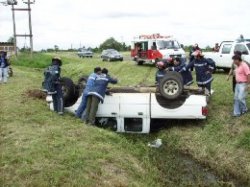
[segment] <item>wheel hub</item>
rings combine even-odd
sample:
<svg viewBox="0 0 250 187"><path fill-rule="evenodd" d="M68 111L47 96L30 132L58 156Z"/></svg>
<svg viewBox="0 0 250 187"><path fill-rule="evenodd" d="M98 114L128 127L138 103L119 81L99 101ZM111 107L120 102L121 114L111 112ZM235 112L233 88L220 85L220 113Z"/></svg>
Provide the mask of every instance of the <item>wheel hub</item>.
<svg viewBox="0 0 250 187"><path fill-rule="evenodd" d="M166 83L164 85L164 92L169 95L173 95L177 94L179 90L179 86L177 82L173 80L168 80L170 81L166 81Z"/></svg>

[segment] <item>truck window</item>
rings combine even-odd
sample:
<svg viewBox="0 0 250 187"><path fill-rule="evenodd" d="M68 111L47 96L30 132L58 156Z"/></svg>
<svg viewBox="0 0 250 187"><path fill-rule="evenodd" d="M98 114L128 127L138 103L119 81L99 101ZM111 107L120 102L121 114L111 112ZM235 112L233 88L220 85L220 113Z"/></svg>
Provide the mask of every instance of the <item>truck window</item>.
<svg viewBox="0 0 250 187"><path fill-rule="evenodd" d="M148 49L148 42L143 42L142 45L142 49L143 51L147 51Z"/></svg>
<svg viewBox="0 0 250 187"><path fill-rule="evenodd" d="M180 49L180 46L178 42L173 40L170 41L158 40L157 43L158 48L161 49Z"/></svg>
<svg viewBox="0 0 250 187"><path fill-rule="evenodd" d="M248 43L247 46L250 51L250 43Z"/></svg>
<svg viewBox="0 0 250 187"><path fill-rule="evenodd" d="M245 45L241 44L237 44L236 46L235 44L235 48L234 51L239 51L243 53L241 54L248 55L248 51Z"/></svg>
<svg viewBox="0 0 250 187"><path fill-rule="evenodd" d="M232 44L224 44L222 50L222 54L230 54L231 48L232 48Z"/></svg>
<svg viewBox="0 0 250 187"><path fill-rule="evenodd" d="M142 132L143 128L143 119L141 118L124 118L124 129L125 131L136 132Z"/></svg>

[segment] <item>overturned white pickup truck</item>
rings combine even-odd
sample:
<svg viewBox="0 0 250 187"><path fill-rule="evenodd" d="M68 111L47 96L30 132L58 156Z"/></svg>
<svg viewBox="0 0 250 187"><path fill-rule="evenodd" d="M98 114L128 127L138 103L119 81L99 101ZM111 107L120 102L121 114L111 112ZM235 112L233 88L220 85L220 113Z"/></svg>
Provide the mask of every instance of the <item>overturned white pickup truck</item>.
<svg viewBox="0 0 250 187"><path fill-rule="evenodd" d="M97 113L96 124L99 126L106 127L118 132L141 133L149 133L153 125L152 121L155 119L205 119L208 113L207 104L207 98L205 95L197 94L197 90L187 90L182 86L180 78L181 77L174 72L170 72L161 83L162 89L159 89L165 92L161 94L161 91L157 91L156 87L143 87L111 88L112 95L108 95L106 96L103 104L99 104L99 108ZM74 114L81 101L81 94L77 93L78 94L73 93L73 83L70 79L64 78L63 84L66 95L65 96L65 110ZM82 89L77 85L75 91ZM69 91L71 95L75 95L74 98L69 96ZM79 82L82 82L86 79L82 78ZM53 111L53 106L51 103L50 107ZM51 101L51 99L47 99L47 101Z"/></svg>

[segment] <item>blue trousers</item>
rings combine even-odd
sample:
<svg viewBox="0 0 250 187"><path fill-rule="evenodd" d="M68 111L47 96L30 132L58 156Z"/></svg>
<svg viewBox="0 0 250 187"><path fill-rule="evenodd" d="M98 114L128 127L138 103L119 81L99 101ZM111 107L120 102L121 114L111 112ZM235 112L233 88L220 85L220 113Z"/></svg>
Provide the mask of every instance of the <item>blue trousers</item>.
<svg viewBox="0 0 250 187"><path fill-rule="evenodd" d="M247 112L248 109L246 103L247 89L246 91L247 87L247 83L236 83L235 89L234 104L234 115L240 115L246 112Z"/></svg>
<svg viewBox="0 0 250 187"><path fill-rule="evenodd" d="M55 87L55 89L56 93L54 94L52 94L53 103L54 111L62 114L64 110L63 97L62 88L60 84L56 84Z"/></svg>
<svg viewBox="0 0 250 187"><path fill-rule="evenodd" d="M83 93L82 98L82 100L76 112L76 116L79 118L82 118L82 116L86 108L87 104L87 93Z"/></svg>

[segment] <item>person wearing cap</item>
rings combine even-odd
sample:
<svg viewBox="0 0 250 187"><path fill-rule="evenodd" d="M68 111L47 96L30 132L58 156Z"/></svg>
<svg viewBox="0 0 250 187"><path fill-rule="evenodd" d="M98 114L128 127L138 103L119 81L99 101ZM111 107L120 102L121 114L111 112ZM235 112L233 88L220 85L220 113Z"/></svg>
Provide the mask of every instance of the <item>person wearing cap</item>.
<svg viewBox="0 0 250 187"><path fill-rule="evenodd" d="M202 50L198 47L200 46L196 43L191 47L191 49L189 53L189 63L193 61L195 58L193 54L195 51L200 50ZM191 71L193 71L193 68L191 68Z"/></svg>
<svg viewBox="0 0 250 187"><path fill-rule="evenodd" d="M166 63L162 62L164 61L160 61L156 63L156 66L158 70L157 71L155 75L155 84L158 85L159 85L161 80L164 76L166 73L165 68L166 70Z"/></svg>
<svg viewBox="0 0 250 187"><path fill-rule="evenodd" d="M90 90L88 94L86 110L83 121L87 124L95 125L95 119L98 108L98 106L100 102L103 103L107 87L109 83L114 84L115 84L119 81L117 79L113 78L111 78L108 74L108 70L105 68L104 68L101 75L97 77L96 78L94 85Z"/></svg>
<svg viewBox="0 0 250 187"><path fill-rule="evenodd" d="M236 66L235 72L236 80L235 92L234 99L234 108L233 115L234 117L238 117L242 115L247 113L248 110L246 102L247 92L248 86L250 82L250 69L248 65L244 62L243 63L242 59L240 55L234 55L232 58L234 63Z"/></svg>
<svg viewBox="0 0 250 187"><path fill-rule="evenodd" d="M92 88L94 85L94 83L96 79L101 73L102 71L100 67L95 67L94 70L95 71L91 74L89 76L87 80L87 82L82 95L82 100L77 110L76 111L76 117L84 119L83 118L83 114L86 108L87 102L87 97L89 92Z"/></svg>
<svg viewBox="0 0 250 187"><path fill-rule="evenodd" d="M2 82L6 84L8 79L8 69L9 63L7 57L7 53L5 51L1 51L0 54L0 83L2 83Z"/></svg>
<svg viewBox="0 0 250 187"><path fill-rule="evenodd" d="M190 71L181 71L186 65L185 66L185 62L181 61L181 59L179 58L175 58L173 64L174 64L173 66L168 68L169 71L173 71L180 72L181 76L182 74L183 81L183 85L188 86L189 86L193 83L193 79L192 75Z"/></svg>
<svg viewBox="0 0 250 187"><path fill-rule="evenodd" d="M196 58L181 70L182 71L187 71L192 68L195 68L196 74L196 79L198 87L205 88L205 91L207 95L210 95L211 93L211 84L213 80L212 73L214 70L214 64L210 63L212 62L204 58L204 56L200 50L196 50L192 55Z"/></svg>
<svg viewBox="0 0 250 187"><path fill-rule="evenodd" d="M55 73L57 73L57 79L54 83L54 85L55 93L53 94L52 95L54 111L58 113L59 115L63 115L64 109L63 97L62 86L60 83L60 79L61 69L62 61L60 57L53 57L51 67L56 70Z"/></svg>

